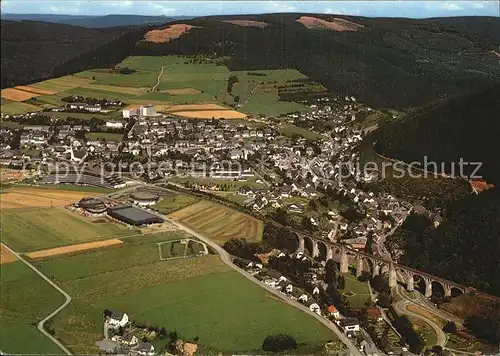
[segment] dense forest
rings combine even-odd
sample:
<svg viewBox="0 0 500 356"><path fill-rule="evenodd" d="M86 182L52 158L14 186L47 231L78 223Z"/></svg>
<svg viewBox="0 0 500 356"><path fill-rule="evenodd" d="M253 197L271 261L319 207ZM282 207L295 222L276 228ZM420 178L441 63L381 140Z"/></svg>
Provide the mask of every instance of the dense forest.
<svg viewBox="0 0 500 356"><path fill-rule="evenodd" d="M54 76L54 68L96 49L124 35L129 30L121 29L109 29L103 30L82 28L68 25L26 21L17 22L1 20L1 82L2 88L40 80Z"/></svg>
<svg viewBox="0 0 500 356"><path fill-rule="evenodd" d="M500 84L486 90L465 96L459 96L416 112L415 114L390 123L376 132L375 137L376 143L375 150L383 155L409 162L422 162L422 168L427 157L428 169L433 171L437 169L430 162L436 162L438 171L448 174L460 175L460 159L464 162L463 175L481 175L489 182L495 184L500 183L500 160L498 156L500 149ZM474 172L477 166L476 162L480 162L481 166L478 171Z"/></svg>
<svg viewBox="0 0 500 356"><path fill-rule="evenodd" d="M465 285L474 287L484 292L500 296L500 280L497 275L500 270L500 206L500 189L497 188L456 201L449 202L445 210L444 220L437 229L433 227L430 221L427 217L414 214L409 216L405 222L388 241L390 245L396 244L405 251L400 259L401 263L454 281Z"/></svg>
<svg viewBox="0 0 500 356"><path fill-rule="evenodd" d="M496 29L500 32L500 18L460 18L461 26L448 19L423 20L371 18L341 16L363 26L357 32L340 32L325 30L310 30L295 21L304 14L265 14L267 15L217 16L178 21L196 26L178 39L165 43L153 43L140 40L148 28L128 28L127 38L109 43L117 32L125 28L101 30L76 28L61 29L59 24L38 25L36 32L28 28L36 23L11 21L9 31L2 31L2 48L5 42L9 51L2 52L2 73L10 74L2 82L2 87L39 80L45 77L93 67L113 66L128 55L207 54L228 58L227 65L231 70L295 68L334 92L356 96L361 101L373 106L404 109L433 101L439 98L480 89L500 81L497 59L493 52L497 45L495 35L487 35L488 31ZM266 28L244 27L223 22L230 19L245 19L266 22ZM50 46L23 34L37 32L35 38L49 38ZM89 48L81 38L95 35L96 39ZM33 66L27 58L35 53L39 63ZM335 15L313 15L332 21ZM72 35L75 30L83 33L76 38ZM65 34L65 43L60 40L60 34Z"/></svg>

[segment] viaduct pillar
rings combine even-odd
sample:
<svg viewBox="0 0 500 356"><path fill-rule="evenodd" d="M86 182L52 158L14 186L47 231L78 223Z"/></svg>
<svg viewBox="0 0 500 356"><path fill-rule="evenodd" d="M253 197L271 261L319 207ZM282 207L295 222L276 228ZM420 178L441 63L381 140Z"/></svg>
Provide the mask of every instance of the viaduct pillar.
<svg viewBox="0 0 500 356"><path fill-rule="evenodd" d="M304 252L305 248L305 246L304 237L299 235L298 237L299 241L299 245L298 250L300 252Z"/></svg>
<svg viewBox="0 0 500 356"><path fill-rule="evenodd" d="M312 253L312 257L315 258L319 256L319 249L318 242L316 240L312 240L312 246L313 244Z"/></svg>
<svg viewBox="0 0 500 356"><path fill-rule="evenodd" d="M451 297L452 293L451 292L452 288L451 286L447 284L443 284L444 293L444 297Z"/></svg>
<svg viewBox="0 0 500 356"><path fill-rule="evenodd" d="M373 265L372 278L378 275L379 275L380 271L380 267L378 263L375 261Z"/></svg>
<svg viewBox="0 0 500 356"><path fill-rule="evenodd" d="M363 271L363 259L362 257L358 255L356 258L356 276L357 278L360 277Z"/></svg>
<svg viewBox="0 0 500 356"><path fill-rule="evenodd" d="M424 294L426 298L428 298L432 296L432 282L430 278L423 277L425 284L425 294Z"/></svg>
<svg viewBox="0 0 500 356"><path fill-rule="evenodd" d="M390 288L393 288L397 286L397 274L393 264L391 263L389 267L389 283L388 283Z"/></svg>
<svg viewBox="0 0 500 356"><path fill-rule="evenodd" d="M326 261L333 259L333 255L334 255L333 251L333 247L327 246L326 249L327 249L326 254Z"/></svg>
<svg viewBox="0 0 500 356"><path fill-rule="evenodd" d="M340 258L340 273L348 273L348 258L347 253L344 247L341 247Z"/></svg>
<svg viewBox="0 0 500 356"><path fill-rule="evenodd" d="M412 292L414 289L414 277L413 273L409 272L408 273L407 286L407 290L408 292Z"/></svg>

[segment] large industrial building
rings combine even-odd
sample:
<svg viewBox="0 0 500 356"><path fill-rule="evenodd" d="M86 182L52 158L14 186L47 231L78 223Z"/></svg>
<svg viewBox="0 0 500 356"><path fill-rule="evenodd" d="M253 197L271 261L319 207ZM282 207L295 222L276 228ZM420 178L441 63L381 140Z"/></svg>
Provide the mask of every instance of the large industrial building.
<svg viewBox="0 0 500 356"><path fill-rule="evenodd" d="M107 209L107 214L111 217L126 223L130 225L137 226L149 224L162 223L165 221L156 215L150 213L144 210L135 207L130 205L116 205Z"/></svg>

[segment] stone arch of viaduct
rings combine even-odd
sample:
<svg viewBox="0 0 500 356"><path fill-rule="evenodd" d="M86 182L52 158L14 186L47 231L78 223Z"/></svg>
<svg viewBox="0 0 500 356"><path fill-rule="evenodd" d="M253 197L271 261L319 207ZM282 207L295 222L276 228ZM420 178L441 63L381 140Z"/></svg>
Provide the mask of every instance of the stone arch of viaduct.
<svg viewBox="0 0 500 356"><path fill-rule="evenodd" d="M358 251L349 248L344 245L302 234L296 233L298 241L298 251L306 252L314 258L320 258L326 261L330 260L334 260L340 264L340 273L347 273L349 270L349 256L353 256L356 261L356 276L358 277L364 272L370 272L373 277L382 273L387 273L390 287L396 287L399 279L406 283L406 287L408 291L414 291L416 279L422 280L425 285L425 296L430 297L433 292L433 283L441 286L444 292L444 297L452 297L453 291L464 294L469 289L461 285L406 266L401 265ZM370 270L365 270L367 265Z"/></svg>

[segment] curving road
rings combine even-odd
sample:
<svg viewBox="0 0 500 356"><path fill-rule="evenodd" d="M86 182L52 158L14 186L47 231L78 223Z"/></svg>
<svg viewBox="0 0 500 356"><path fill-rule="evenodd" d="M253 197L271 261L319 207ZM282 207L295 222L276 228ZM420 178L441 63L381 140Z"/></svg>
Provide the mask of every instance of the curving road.
<svg viewBox="0 0 500 356"><path fill-rule="evenodd" d="M351 341L337 326L337 325L325 318L313 312L308 308L298 302L288 298L284 297L282 293L258 281L250 274L234 265L228 252L205 236L178 222L172 220L161 214L156 214L163 218L168 222L172 224L203 241L218 253L222 262L246 278L275 295L288 304L297 308L315 318L334 333L347 347L351 355L357 356L361 356L363 355Z"/></svg>
<svg viewBox="0 0 500 356"><path fill-rule="evenodd" d="M420 305L411 301L407 299L403 299L393 304L395 311L399 314L404 314L414 318L422 320L429 325L433 329L437 336L436 345L440 345L440 346L444 347L447 341L447 335L442 331L441 327L431 320L422 316L422 315L415 313L407 309L408 306L413 304L419 306ZM404 297L399 291L397 286L396 291L401 297Z"/></svg>
<svg viewBox="0 0 500 356"><path fill-rule="evenodd" d="M53 342L62 350L68 355L72 355L70 351L61 343L49 333L44 329L44 324L50 319L56 315L68 305L71 301L71 296L68 294L53 282L45 275L35 267L24 259L23 259L21 255L7 246L8 245L3 244L4 247L14 255L17 259L21 261L25 264L31 269L35 272L48 283L62 294L65 298L65 302L59 307L46 317L37 324L37 328L48 338Z"/></svg>

